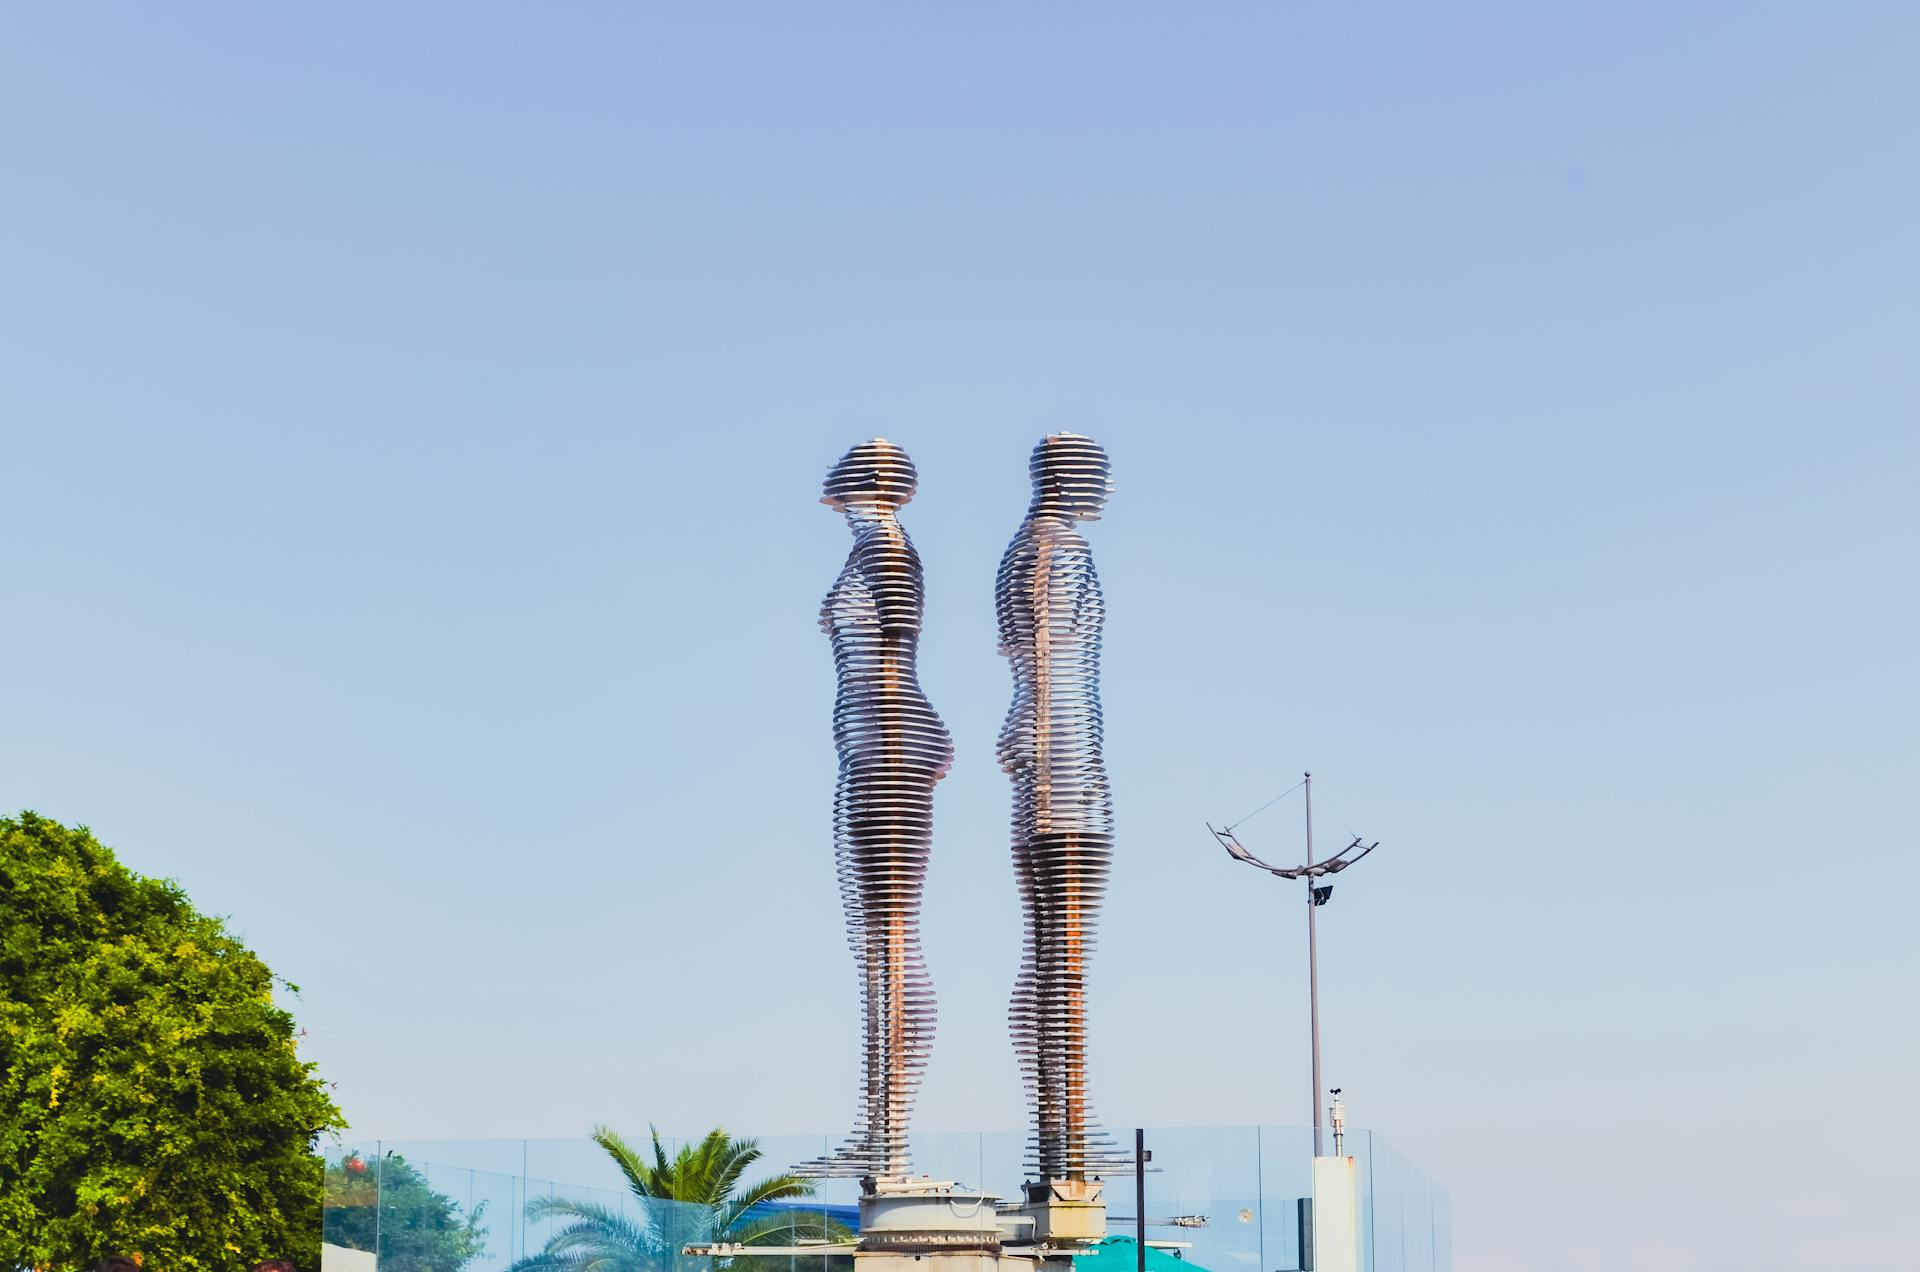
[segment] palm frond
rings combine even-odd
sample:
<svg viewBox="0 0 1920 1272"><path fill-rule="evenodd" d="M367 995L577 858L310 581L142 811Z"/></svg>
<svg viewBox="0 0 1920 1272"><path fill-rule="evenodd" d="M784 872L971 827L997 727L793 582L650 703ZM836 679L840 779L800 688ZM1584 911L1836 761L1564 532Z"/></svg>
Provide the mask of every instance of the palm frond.
<svg viewBox="0 0 1920 1272"><path fill-rule="evenodd" d="M753 1206L814 1195L812 1184L791 1174L776 1175L736 1192L743 1174L763 1155L757 1140L733 1138L718 1127L697 1141L683 1143L670 1153L656 1126L649 1126L652 1161L608 1126L595 1126L591 1138L612 1160L643 1212L638 1220L604 1204L554 1196L532 1199L525 1205L528 1220L564 1224L547 1238L542 1254L518 1261L509 1272L677 1272L696 1267L678 1254L685 1245L720 1238L763 1244L789 1239L850 1241L851 1231L820 1216L806 1214L747 1216Z"/></svg>
<svg viewBox="0 0 1920 1272"><path fill-rule="evenodd" d="M593 1128L592 1140L611 1157L633 1193L641 1197L653 1196L653 1179L646 1164L637 1151L609 1126L600 1125ZM657 1153L659 1148L658 1132L654 1130L654 1141Z"/></svg>
<svg viewBox="0 0 1920 1272"><path fill-rule="evenodd" d="M584 1261L577 1257L559 1257L543 1251L536 1254L522 1257L509 1265L508 1272L583 1272Z"/></svg>
<svg viewBox="0 0 1920 1272"><path fill-rule="evenodd" d="M755 1139L731 1139L718 1129L708 1138L713 1147L712 1180L713 1197L717 1201L730 1195L748 1167L761 1158L761 1151Z"/></svg>
<svg viewBox="0 0 1920 1272"><path fill-rule="evenodd" d="M635 1257L614 1250L588 1250L576 1253L559 1254L549 1249L535 1255L523 1257L509 1266L508 1272L658 1272L664 1261L651 1256Z"/></svg>
<svg viewBox="0 0 1920 1272"><path fill-rule="evenodd" d="M737 1223L756 1206L768 1202L793 1200L813 1196L815 1191L814 1186L808 1181L792 1174L783 1174L760 1181L737 1193L715 1211L715 1232L731 1233Z"/></svg>
<svg viewBox="0 0 1920 1272"><path fill-rule="evenodd" d="M814 1196L815 1188L811 1181L790 1173L785 1173L759 1181L736 1194L734 1199L749 1206L764 1202L781 1201Z"/></svg>
<svg viewBox="0 0 1920 1272"><path fill-rule="evenodd" d="M680 1175L676 1180L679 1199L717 1205L725 1200L729 1185L726 1173L736 1155L732 1143L722 1128L708 1133L697 1145L684 1149L675 1163Z"/></svg>
<svg viewBox="0 0 1920 1272"><path fill-rule="evenodd" d="M649 1226L634 1221L610 1206L598 1202L580 1201L544 1206L541 1217L572 1219L572 1223L548 1239L545 1249L552 1253L566 1253L574 1250L613 1249L636 1255L657 1253L655 1234Z"/></svg>
<svg viewBox="0 0 1920 1272"><path fill-rule="evenodd" d="M524 1213L529 1221L538 1221L551 1219L572 1217L577 1213L580 1203L573 1199L557 1195L530 1198L525 1204Z"/></svg>
<svg viewBox="0 0 1920 1272"><path fill-rule="evenodd" d="M656 1126L650 1124L649 1126L655 1158L655 1168L658 1176L663 1178L669 1173L670 1168L661 1137Z"/></svg>

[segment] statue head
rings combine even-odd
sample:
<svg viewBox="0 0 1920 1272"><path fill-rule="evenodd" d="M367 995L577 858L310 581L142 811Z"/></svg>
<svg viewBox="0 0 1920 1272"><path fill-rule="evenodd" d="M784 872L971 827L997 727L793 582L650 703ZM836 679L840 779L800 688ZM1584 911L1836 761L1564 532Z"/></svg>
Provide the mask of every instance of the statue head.
<svg viewBox="0 0 1920 1272"><path fill-rule="evenodd" d="M853 446L830 470L824 484L822 502L843 511L852 506L872 504L895 510L910 501L917 489L917 471L907 453L882 437Z"/></svg>
<svg viewBox="0 0 1920 1272"><path fill-rule="evenodd" d="M1032 451L1029 468L1033 484L1033 511L1080 521L1097 520L1112 491L1108 454L1092 439L1079 434L1064 432L1045 436Z"/></svg>

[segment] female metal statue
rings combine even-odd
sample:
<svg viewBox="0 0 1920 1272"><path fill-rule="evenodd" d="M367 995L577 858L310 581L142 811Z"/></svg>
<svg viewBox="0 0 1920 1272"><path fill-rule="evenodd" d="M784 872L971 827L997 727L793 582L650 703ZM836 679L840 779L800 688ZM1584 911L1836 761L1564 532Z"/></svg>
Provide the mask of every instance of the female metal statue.
<svg viewBox="0 0 1920 1272"><path fill-rule="evenodd" d="M855 1131L841 1149L801 1169L816 1176L901 1178L907 1175L907 1118L931 1042L935 1015L931 985L921 957L918 923L923 883L930 853L933 789L952 764L952 740L917 681L916 656L924 609L922 565L896 514L914 495L918 476L907 454L883 438L854 446L828 473L822 501L845 515L854 540L848 560L822 606L821 625L831 641L838 681L833 721L840 766L835 806L836 861L851 943L862 985L864 1050L861 1108Z"/></svg>

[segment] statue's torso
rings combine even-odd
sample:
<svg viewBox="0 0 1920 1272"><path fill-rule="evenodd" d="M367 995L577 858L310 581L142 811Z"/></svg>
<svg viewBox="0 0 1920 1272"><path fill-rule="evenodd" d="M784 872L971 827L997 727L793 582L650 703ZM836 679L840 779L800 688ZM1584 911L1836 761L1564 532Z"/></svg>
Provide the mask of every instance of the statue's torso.
<svg viewBox="0 0 1920 1272"><path fill-rule="evenodd" d="M1035 517L1023 525L1003 558L996 590L1001 652L1011 660L1016 694L999 738L999 760L1024 794L1019 804L1028 819L1030 833L1111 833L1112 816L1101 751L1103 726L1097 688L1104 602L1089 546L1069 522Z"/></svg>
<svg viewBox="0 0 1920 1272"><path fill-rule="evenodd" d="M897 765L905 772L940 777L950 768L953 752L952 739L917 681L917 647L924 607L921 567L911 542L896 522L858 524L854 549L822 606L821 625L832 645L838 678L834 723L835 739L843 762L854 766Z"/></svg>

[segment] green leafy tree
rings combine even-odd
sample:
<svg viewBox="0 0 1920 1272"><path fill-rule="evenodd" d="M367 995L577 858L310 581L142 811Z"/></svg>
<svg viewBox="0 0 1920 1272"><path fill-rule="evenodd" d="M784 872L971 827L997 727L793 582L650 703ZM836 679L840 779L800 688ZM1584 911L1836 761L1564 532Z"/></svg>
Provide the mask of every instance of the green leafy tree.
<svg viewBox="0 0 1920 1272"><path fill-rule="evenodd" d="M239 1272L258 1260L287 1257L303 1269L318 1267L322 1166L312 1149L317 1136L343 1124L325 1085L296 1053L293 1019L273 1002L274 976L214 918L199 914L177 886L128 871L90 832L26 813L0 820L0 1268L69 1269L122 1253L163 1272Z"/></svg>
<svg viewBox="0 0 1920 1272"><path fill-rule="evenodd" d="M432 1188L422 1172L400 1155L390 1155L369 1164L356 1153L327 1166L324 1240L350 1249L378 1252L380 1272L457 1272L486 1249L487 1228L481 1223L486 1206L480 1202L472 1214L463 1216L457 1202Z"/></svg>
<svg viewBox="0 0 1920 1272"><path fill-rule="evenodd" d="M591 1138L612 1158L638 1203L637 1210L556 1196L531 1200L526 1207L530 1222L550 1221L560 1225L540 1253L517 1261L511 1272L652 1272L684 1265L678 1251L689 1242L719 1241L766 1245L813 1239L844 1241L852 1236L845 1226L816 1214L766 1212L767 1204L812 1196L814 1186L796 1175L779 1174L741 1188L740 1181L762 1154L754 1139L734 1139L719 1129L669 1155L656 1128L652 1131L651 1160L608 1127L596 1127Z"/></svg>

